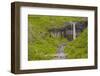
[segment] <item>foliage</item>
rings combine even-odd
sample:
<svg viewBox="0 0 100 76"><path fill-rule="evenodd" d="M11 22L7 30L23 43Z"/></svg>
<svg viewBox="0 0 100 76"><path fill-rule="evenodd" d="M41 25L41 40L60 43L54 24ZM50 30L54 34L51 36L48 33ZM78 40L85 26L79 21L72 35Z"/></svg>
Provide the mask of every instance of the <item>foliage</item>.
<svg viewBox="0 0 100 76"><path fill-rule="evenodd" d="M86 58L87 56L87 30L86 30L75 40L70 42L65 38L58 38L60 37L56 38L50 37L50 34L48 33L48 29L52 28L56 28L61 27L63 26L65 22L74 21L82 21L82 17L77 17L61 16L49 16L33 15L28 15L28 60L47 60L54 59L56 55L56 51L58 46L59 46L59 44L63 43L67 43L68 46L65 46L65 54L66 54L68 58ZM70 47L70 48L68 47L69 45Z"/></svg>
<svg viewBox="0 0 100 76"><path fill-rule="evenodd" d="M80 35L79 37L78 37L74 40L70 42L68 42L68 43L65 47L65 55L66 53L67 57L73 59L71 58L76 58L74 59L79 58L87 58L88 56L88 50L87 52L88 48L88 43L87 39L88 41L87 35L88 37L87 32L87 27Z"/></svg>

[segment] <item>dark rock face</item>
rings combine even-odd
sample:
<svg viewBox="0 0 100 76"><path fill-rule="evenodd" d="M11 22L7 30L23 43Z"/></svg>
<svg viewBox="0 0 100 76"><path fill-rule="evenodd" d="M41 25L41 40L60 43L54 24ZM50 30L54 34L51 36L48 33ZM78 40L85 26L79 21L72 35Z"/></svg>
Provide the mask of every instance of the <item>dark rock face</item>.
<svg viewBox="0 0 100 76"><path fill-rule="evenodd" d="M71 22L68 22L64 23L64 25L60 28L53 28L48 30L49 34L50 32L50 37L62 37L66 38L70 41L74 40L73 39L73 24L72 23L74 22L69 23ZM74 33L76 33L76 37L79 36L80 33L86 28L88 24L87 25L87 21L83 21L85 22L75 22L75 28L76 32Z"/></svg>

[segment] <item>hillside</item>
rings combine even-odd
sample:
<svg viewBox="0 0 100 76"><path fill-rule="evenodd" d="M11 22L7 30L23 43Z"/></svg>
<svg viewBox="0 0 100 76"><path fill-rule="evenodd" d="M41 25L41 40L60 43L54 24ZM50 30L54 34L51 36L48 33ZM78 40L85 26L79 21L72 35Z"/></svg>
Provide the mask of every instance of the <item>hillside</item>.
<svg viewBox="0 0 100 76"><path fill-rule="evenodd" d="M88 50L87 52L88 48L88 40L87 42L88 38L87 35L88 37L87 31L87 27L80 35L80 36L76 38L77 39L71 42L68 42L65 48L65 54L67 54L67 57L71 59L73 59L76 58L74 59L79 58L87 58L88 56Z"/></svg>
<svg viewBox="0 0 100 76"><path fill-rule="evenodd" d="M57 49L60 44L65 43L67 44L64 49L64 51L68 59L81 58L86 58L87 56L87 29L84 30L78 38L77 36L77 39L73 41L69 42L66 38L62 38L58 37L56 38L50 37L50 32L49 34L48 29L52 28L56 28L61 27L63 26L64 22L75 21L81 21L84 19L81 17L71 17L55 16L49 16L33 15L29 15L28 18L28 60L44 60L53 59L55 58Z"/></svg>

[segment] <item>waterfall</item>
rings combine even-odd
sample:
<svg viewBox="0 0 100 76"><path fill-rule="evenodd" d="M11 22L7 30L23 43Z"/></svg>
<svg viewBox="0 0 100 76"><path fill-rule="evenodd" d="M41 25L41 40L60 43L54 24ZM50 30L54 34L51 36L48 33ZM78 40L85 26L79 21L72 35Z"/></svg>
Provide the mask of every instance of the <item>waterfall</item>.
<svg viewBox="0 0 100 76"><path fill-rule="evenodd" d="M73 27L73 38L75 41L76 37L76 28L75 27L76 23L74 22L72 23Z"/></svg>

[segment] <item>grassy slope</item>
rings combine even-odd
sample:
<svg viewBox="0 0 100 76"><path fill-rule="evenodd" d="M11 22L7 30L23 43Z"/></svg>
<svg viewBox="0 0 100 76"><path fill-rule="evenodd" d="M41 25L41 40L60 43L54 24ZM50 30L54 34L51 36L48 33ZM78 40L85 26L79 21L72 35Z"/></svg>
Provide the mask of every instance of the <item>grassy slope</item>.
<svg viewBox="0 0 100 76"><path fill-rule="evenodd" d="M40 60L53 59L56 54L56 52L58 45L64 42L68 43L68 45L72 47L71 48L78 50L82 49L81 50L83 49L79 48L81 49L77 49L80 47L75 47L74 44L75 46L75 41L77 42L77 46L78 46L78 42L76 41L79 41L79 38L74 41L73 41L70 43L69 44L67 40L68 39L62 38L53 38L49 37L49 32L48 34L47 29L49 29L55 27L62 27L62 26L64 22L73 21L80 21L83 19L80 17L64 17L58 16L60 17L48 16L41 16L33 15L29 15L28 18L28 60ZM69 51L73 49L67 48L67 45L65 48L65 53L68 53L68 58L80 58L80 57L82 58L87 56L86 53L80 52L80 53L78 53L80 51L73 52L75 51ZM84 56L82 56L77 55L81 53L82 55ZM84 49L83 50L84 52Z"/></svg>
<svg viewBox="0 0 100 76"><path fill-rule="evenodd" d="M88 48L88 43L87 39L88 41L87 35L88 37L87 32L87 28L79 35L81 36L77 37L78 38L70 42L68 42L67 46L65 48L65 54L67 54L67 57L71 59L76 58L74 59L79 58L87 58L88 56L88 50L87 52Z"/></svg>

